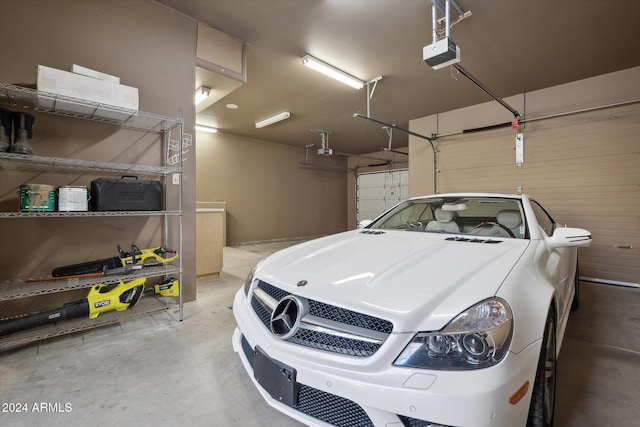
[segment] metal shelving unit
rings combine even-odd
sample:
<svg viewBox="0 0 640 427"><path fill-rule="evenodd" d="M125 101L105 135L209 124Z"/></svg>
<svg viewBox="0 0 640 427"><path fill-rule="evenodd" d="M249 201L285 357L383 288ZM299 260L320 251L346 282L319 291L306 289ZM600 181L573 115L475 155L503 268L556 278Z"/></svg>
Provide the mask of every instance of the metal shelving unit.
<svg viewBox="0 0 640 427"><path fill-rule="evenodd" d="M58 95L23 87L0 83L0 103L17 109L29 109L38 112L112 124L119 127L144 132L152 132L161 135L164 166L118 163L7 153L0 153L0 169L37 170L51 170L57 172L77 172L117 174L135 174L141 176L161 176L163 184L166 206L168 175L179 174L177 209L157 211L63 212L0 212L0 219L19 218L95 217L156 216L164 217L163 246L168 246L170 217L177 223L178 249L179 256L175 264L145 268L129 275L55 280L26 280L16 279L0 281L0 302L4 302L62 292L87 289L96 284L109 284L132 280L141 277L153 278L168 277L178 277L181 293L177 303L173 297L146 296L134 307L121 312L109 312L100 314L96 319L75 319L14 333L0 338L0 351L35 341L106 325L161 310L178 307L180 321L183 317L182 280L182 151L179 143L177 153L171 154L171 133L177 134L177 140L182 142L183 126L182 116L172 118Z"/></svg>

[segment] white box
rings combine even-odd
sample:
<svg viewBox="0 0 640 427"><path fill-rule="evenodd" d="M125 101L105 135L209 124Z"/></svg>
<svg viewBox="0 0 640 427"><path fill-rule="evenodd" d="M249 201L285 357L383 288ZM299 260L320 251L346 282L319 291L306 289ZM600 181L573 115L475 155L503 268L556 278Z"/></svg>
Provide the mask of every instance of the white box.
<svg viewBox="0 0 640 427"><path fill-rule="evenodd" d="M37 86L39 91L46 92L96 103L103 104L100 108L102 115L96 106L94 115L105 118L119 120L125 120L138 110L138 89L131 87L74 73L39 65L38 69ZM86 115L89 107L72 101L58 99L55 103L55 110ZM104 106L110 106L119 107L112 109L104 108Z"/></svg>
<svg viewBox="0 0 640 427"><path fill-rule="evenodd" d="M94 70L74 64L72 66L71 72L76 73L74 74L79 74L101 80L110 82L116 84L120 84L120 80L119 77L111 75Z"/></svg>

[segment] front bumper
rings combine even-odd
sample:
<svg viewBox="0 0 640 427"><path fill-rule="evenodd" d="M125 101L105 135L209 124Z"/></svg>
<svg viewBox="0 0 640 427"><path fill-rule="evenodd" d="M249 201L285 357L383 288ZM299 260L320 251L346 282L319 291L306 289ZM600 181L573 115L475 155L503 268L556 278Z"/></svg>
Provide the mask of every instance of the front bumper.
<svg viewBox="0 0 640 427"><path fill-rule="evenodd" d="M502 362L494 367L472 371L434 371L396 367L391 364L413 335L393 334L374 356L363 358L332 354L289 343L276 339L255 316L241 289L236 295L233 306L238 325L232 337L233 347L260 393L272 407L310 426L328 426L332 425L349 427L386 426L409 426L414 427L433 426L525 426L541 342L530 346L518 354L509 353ZM296 401L284 403L265 389L254 377L254 362L256 346L272 360L295 369ZM528 393L515 405L508 403L509 399L526 381L530 381Z"/></svg>

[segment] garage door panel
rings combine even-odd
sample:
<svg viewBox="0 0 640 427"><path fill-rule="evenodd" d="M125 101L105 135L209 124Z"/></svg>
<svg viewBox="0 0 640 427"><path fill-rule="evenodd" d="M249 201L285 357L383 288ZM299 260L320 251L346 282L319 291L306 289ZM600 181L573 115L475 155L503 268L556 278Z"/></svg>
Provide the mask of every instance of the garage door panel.
<svg viewBox="0 0 640 427"><path fill-rule="evenodd" d="M585 221L576 220L568 223L569 225L587 229L591 232L595 239L594 243L610 246L625 246L640 247L640 237L638 236L640 233L637 226L626 226L625 224L621 224L613 230L597 223L592 223Z"/></svg>
<svg viewBox="0 0 640 427"><path fill-rule="evenodd" d="M396 200L400 200L400 196L401 192L399 186L393 185L395 186L386 187L385 190L385 199L389 200L392 199Z"/></svg>
<svg viewBox="0 0 640 427"><path fill-rule="evenodd" d="M546 201L568 201L590 205L596 203L625 203L629 200L629 203L640 204L640 193L638 184L628 184L617 186L613 188L609 185L603 185L602 181L596 185L592 186L578 185L574 183L569 183L561 185L546 185L548 186L534 184L527 187L528 194L543 193ZM598 199L590 197L598 193Z"/></svg>
<svg viewBox="0 0 640 427"><path fill-rule="evenodd" d="M522 187L534 184L539 187L555 188L565 186L582 188L596 186L602 187L604 182L608 188L619 186L627 186L631 184L639 185L640 158L636 159L628 156L622 156L614 159L604 157L600 159L592 158L589 163L578 164L574 162L567 163L563 162L551 163L547 165L540 164L536 165L526 164L514 171L514 165L494 166L490 168L482 167L476 167L464 169L455 169L439 168L438 180L448 179L454 181L469 183L469 179L505 183L512 182L514 186L519 183Z"/></svg>
<svg viewBox="0 0 640 427"><path fill-rule="evenodd" d="M401 186L406 187L408 188L409 184L409 171L407 170L400 170L399 172L400 184Z"/></svg>
<svg viewBox="0 0 640 427"><path fill-rule="evenodd" d="M359 211L376 212L384 212L385 207L385 203L384 199L380 200L361 200L359 204Z"/></svg>
<svg viewBox="0 0 640 427"><path fill-rule="evenodd" d="M358 195L360 199L370 199L385 200L385 189L381 187L368 187L362 188L362 187L358 189Z"/></svg>
<svg viewBox="0 0 640 427"><path fill-rule="evenodd" d="M553 170L548 166L561 167L557 172L562 172L565 167L584 169L584 160L592 159L598 163L592 166L594 171L598 169L603 170L608 173L613 171L607 169L620 162L637 164L639 160L638 153L630 152L628 146L619 148L614 152L586 154L577 149L573 152L558 154L558 147L549 150L548 155L542 156L537 152L538 147L534 147L534 141L528 141L525 135L524 163L517 172L534 172L540 168L548 172ZM503 142L505 143L482 146L483 152L471 155L468 149L463 151L439 149L438 162L438 167L440 171L484 169L489 166L494 168L499 167L506 167L510 170L510 174L514 174L515 155L511 136ZM458 161L450 159L459 155L464 158Z"/></svg>
<svg viewBox="0 0 640 427"><path fill-rule="evenodd" d="M362 174L357 177L359 181L358 186L359 188L378 187L384 187L386 180L385 174L381 173L373 173L371 174Z"/></svg>
<svg viewBox="0 0 640 427"><path fill-rule="evenodd" d="M582 193L596 195L590 190L599 185L604 198L611 200L611 196L606 188L613 190L620 186L627 186L639 173L628 171L632 169L640 170L640 164L618 164L620 168L624 168L629 172L623 173L600 174L569 170L559 171L527 170L526 172L515 175L509 173L509 168L493 168L489 171L480 169L461 171L441 171L437 176L440 192L459 191L470 191L467 187L494 189L502 189L509 193L516 193L520 187L526 193L537 199L544 200L550 199L554 189L561 187L566 189L571 188L581 189ZM627 203L627 199L635 197L632 192L619 199L622 204ZM601 187L604 180L610 187ZM536 184L534 189L532 183Z"/></svg>
<svg viewBox="0 0 640 427"><path fill-rule="evenodd" d="M614 206L602 205L580 206L577 204L569 204L569 207L565 204L561 209L561 205L558 205L555 209L551 209L555 205L552 203L544 203L544 206L551 212L554 219L558 220L562 216L566 216L572 214L575 216L595 216L612 225L613 219L609 219L615 217L619 219L632 217L638 213L638 208L634 206L626 206L622 204ZM577 210L580 214L575 214Z"/></svg>
<svg viewBox="0 0 640 427"><path fill-rule="evenodd" d="M630 283L639 283L639 278L637 273L637 269L633 267L640 257L640 251L636 250L626 250L596 246L579 250L580 272L580 276L586 278L607 279Z"/></svg>
<svg viewBox="0 0 640 427"><path fill-rule="evenodd" d="M408 185L404 185L400 187L400 200L405 200L409 198L409 189Z"/></svg>

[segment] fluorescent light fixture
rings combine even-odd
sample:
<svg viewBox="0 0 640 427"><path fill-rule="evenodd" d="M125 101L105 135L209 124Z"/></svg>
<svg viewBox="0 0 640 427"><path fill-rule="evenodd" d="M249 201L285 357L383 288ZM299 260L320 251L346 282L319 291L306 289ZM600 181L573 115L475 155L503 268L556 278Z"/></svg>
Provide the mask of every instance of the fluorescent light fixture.
<svg viewBox="0 0 640 427"><path fill-rule="evenodd" d="M364 86L365 82L352 76L349 74L317 59L309 55L305 55L303 58L303 64L308 67L326 75L352 87L357 89L361 89Z"/></svg>
<svg viewBox="0 0 640 427"><path fill-rule="evenodd" d="M283 112L274 116L261 121L255 123L255 127L258 128L262 128L273 124L286 119L290 117L290 112Z"/></svg>
<svg viewBox="0 0 640 427"><path fill-rule="evenodd" d="M196 130L210 133L217 133L217 128L212 127L208 126L200 125L196 124L195 127Z"/></svg>
<svg viewBox="0 0 640 427"><path fill-rule="evenodd" d="M195 105L197 105L209 97L211 89L209 87L201 86L196 90L195 97Z"/></svg>

